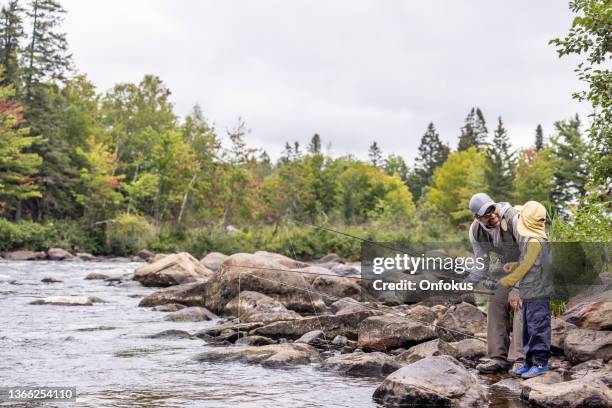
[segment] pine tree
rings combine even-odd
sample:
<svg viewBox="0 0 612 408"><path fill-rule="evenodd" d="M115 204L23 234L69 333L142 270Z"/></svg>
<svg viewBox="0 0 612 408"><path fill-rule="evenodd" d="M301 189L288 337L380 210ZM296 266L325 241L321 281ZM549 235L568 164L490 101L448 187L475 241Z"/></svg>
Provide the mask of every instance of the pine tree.
<svg viewBox="0 0 612 408"><path fill-rule="evenodd" d="M411 174L410 178L409 187L415 200L418 200L421 195L423 190L430 182L436 168L443 164L446 160L450 152L449 146L441 141L433 123L429 123L426 131L423 135L418 150L419 152L415 161L415 168Z"/></svg>
<svg viewBox="0 0 612 408"><path fill-rule="evenodd" d="M19 70L19 57L22 50L20 44L25 37L23 25L23 15L25 11L19 0L10 0L7 4L3 5L0 14L0 56L1 62L4 67L4 75L2 82L2 86L13 85L17 90Z"/></svg>
<svg viewBox="0 0 612 408"><path fill-rule="evenodd" d="M368 155L371 164L377 167L381 165L382 163L382 151L378 145L376 141L374 141L369 148Z"/></svg>
<svg viewBox="0 0 612 408"><path fill-rule="evenodd" d="M65 33L61 33L57 31L66 12L57 0L32 0L27 15L32 20L32 24L28 48L25 53L24 76L26 100L31 103L34 95L34 88L47 79L55 79L64 80L66 73L70 70L72 65Z"/></svg>
<svg viewBox="0 0 612 408"><path fill-rule="evenodd" d="M463 151L471 147L482 148L487 142L488 131L484 117L480 108L475 107L471 109L465 121L465 123L461 130L461 134L459 138L458 151Z"/></svg>
<svg viewBox="0 0 612 408"><path fill-rule="evenodd" d="M507 130L505 128L501 117L499 117L497 126L494 132L493 140L487 151L487 165L485 171L485 178L488 184L488 193L497 201L510 201L513 195L513 183L515 167L515 156L510 142Z"/></svg>
<svg viewBox="0 0 612 408"><path fill-rule="evenodd" d="M321 139L319 135L315 133L311 139L310 143L308 147L308 153L313 154L320 154L321 152Z"/></svg>
<svg viewBox="0 0 612 408"><path fill-rule="evenodd" d="M577 199L584 195L585 191L585 186L588 174L586 166L586 159L587 147L581 135L580 130L581 123L577 114L576 116L566 121L559 121L554 124L555 130L555 134L551 139L551 146L555 160L554 187L552 193L553 201L559 209L565 208L569 204L575 203Z"/></svg>
<svg viewBox="0 0 612 408"><path fill-rule="evenodd" d="M541 124L538 124L536 128L535 135L535 148L538 152L544 148L544 143L543 130Z"/></svg>
<svg viewBox="0 0 612 408"><path fill-rule="evenodd" d="M300 150L300 145L298 141L295 141L294 144L293 152L294 158L296 160L301 158L302 154Z"/></svg>

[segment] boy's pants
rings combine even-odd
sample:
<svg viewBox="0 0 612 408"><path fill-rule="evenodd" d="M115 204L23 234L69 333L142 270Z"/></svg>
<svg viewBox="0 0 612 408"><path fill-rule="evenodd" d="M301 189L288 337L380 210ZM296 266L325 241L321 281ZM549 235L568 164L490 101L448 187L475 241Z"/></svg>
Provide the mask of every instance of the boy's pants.
<svg viewBox="0 0 612 408"><path fill-rule="evenodd" d="M550 350L551 346L551 312L548 298L537 298L533 299L523 299L523 343L525 354L525 362L530 365L543 365L547 364L551 354Z"/></svg>

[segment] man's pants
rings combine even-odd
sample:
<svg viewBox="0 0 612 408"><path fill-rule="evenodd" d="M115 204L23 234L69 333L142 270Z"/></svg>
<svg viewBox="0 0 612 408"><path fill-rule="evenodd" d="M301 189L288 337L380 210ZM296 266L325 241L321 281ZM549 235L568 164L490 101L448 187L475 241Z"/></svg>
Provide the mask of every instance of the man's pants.
<svg viewBox="0 0 612 408"><path fill-rule="evenodd" d="M523 359L523 325L521 321L522 313L520 308L514 312L514 319L511 325L510 320L510 307L508 302L508 298L511 288L505 287L498 287L495 291L495 295L491 296L488 303L487 316L487 353L489 358L506 361L507 360L514 361ZM510 339L509 330L513 329L512 340Z"/></svg>
<svg viewBox="0 0 612 408"><path fill-rule="evenodd" d="M531 299L523 300L523 340L526 363L532 365L546 365L551 355L551 312L548 298L541 298L539 299Z"/></svg>

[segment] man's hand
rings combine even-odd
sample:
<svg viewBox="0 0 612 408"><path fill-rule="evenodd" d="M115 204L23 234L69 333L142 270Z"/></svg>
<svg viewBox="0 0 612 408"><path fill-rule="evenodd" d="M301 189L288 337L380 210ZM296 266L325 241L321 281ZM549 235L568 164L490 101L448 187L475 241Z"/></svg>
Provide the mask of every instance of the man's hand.
<svg viewBox="0 0 612 408"><path fill-rule="evenodd" d="M519 291L515 289L511 290L508 296L508 301L511 307L515 312L520 308L522 307L522 302L520 298Z"/></svg>

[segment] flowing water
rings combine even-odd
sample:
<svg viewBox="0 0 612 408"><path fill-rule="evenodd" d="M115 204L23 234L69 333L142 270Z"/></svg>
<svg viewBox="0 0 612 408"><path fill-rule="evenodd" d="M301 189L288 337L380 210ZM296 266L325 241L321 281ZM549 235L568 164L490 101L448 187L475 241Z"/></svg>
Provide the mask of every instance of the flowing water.
<svg viewBox="0 0 612 408"><path fill-rule="evenodd" d="M149 339L145 337L169 329L185 330L192 333L216 322L168 322L163 320L165 313L137 307L139 298L155 290L130 281L120 286L110 286L103 280L83 280L88 273L97 272L112 275L124 275L132 272L139 263L84 262L0 262L0 386L75 386L78 394L77 407L218 407L229 406L252 407L274 406L279 407L376 407L370 397L380 381L344 377L309 366L297 366L286 369L267 369L260 366L237 363L200 363L191 358L209 347L201 339ZM107 302L81 306L29 305L34 299L58 295L79 295L99 297ZM49 277L64 282L45 284L40 280ZM73 404L63 403L56 406L66 407Z"/></svg>
<svg viewBox="0 0 612 408"><path fill-rule="evenodd" d="M286 369L273 369L239 363L206 363L193 360L194 356L212 347L199 339L152 339L147 336L169 329L179 329L192 333L217 322L170 322L162 320L165 314L136 306L141 297L155 291L130 280L115 286L101 280L84 280L85 276L92 272L127 277L140 263L90 262L0 262L0 386L50 386L77 387L77 407L221 407L228 406L251 407L377 407L370 397L382 380L345 377L313 366L296 366ZM86 306L30 305L31 301L45 297L67 295L97 296L106 302ZM494 395L491 407L521 407L520 401ZM44 407L54 406L67 407L73 404L62 403L53 405L45 402ZM63 282L41 283L42 278L52 278ZM0 402L0 407L10 405Z"/></svg>

